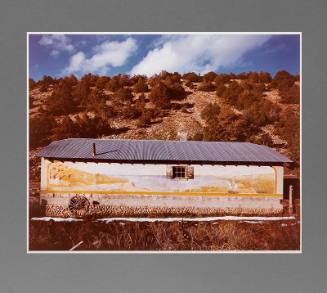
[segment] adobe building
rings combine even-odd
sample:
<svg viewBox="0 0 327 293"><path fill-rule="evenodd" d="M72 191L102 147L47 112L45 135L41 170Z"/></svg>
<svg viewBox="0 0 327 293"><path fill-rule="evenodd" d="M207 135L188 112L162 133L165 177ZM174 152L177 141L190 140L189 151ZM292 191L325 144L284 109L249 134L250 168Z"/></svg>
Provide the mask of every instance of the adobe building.
<svg viewBox="0 0 327 293"><path fill-rule="evenodd" d="M112 216L181 215L206 215L229 214L263 215L280 214L282 210L284 165L293 162L286 157L266 146L243 142L164 141L156 140L125 140L72 138L53 142L39 152L41 159L41 205L44 215L57 217Z"/></svg>

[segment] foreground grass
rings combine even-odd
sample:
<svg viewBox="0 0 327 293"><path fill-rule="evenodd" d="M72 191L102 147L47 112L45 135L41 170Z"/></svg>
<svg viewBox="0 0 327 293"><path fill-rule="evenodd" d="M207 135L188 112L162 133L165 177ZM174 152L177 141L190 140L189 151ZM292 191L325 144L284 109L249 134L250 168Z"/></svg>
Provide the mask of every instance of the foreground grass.
<svg viewBox="0 0 327 293"><path fill-rule="evenodd" d="M300 226L298 220L295 221L281 221L257 223L252 223L232 221L200 222L136 222L116 221L109 223L104 223L91 221L77 222L57 222L29 221L29 250L69 250L77 244L83 242L74 250L300 250Z"/></svg>

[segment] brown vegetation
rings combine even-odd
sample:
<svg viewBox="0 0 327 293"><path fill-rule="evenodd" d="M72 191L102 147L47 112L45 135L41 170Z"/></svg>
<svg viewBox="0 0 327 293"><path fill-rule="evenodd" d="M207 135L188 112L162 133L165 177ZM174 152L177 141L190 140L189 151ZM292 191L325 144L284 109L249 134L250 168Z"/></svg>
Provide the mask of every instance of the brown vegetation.
<svg viewBox="0 0 327 293"><path fill-rule="evenodd" d="M87 221L75 223L63 222L47 222L30 220L29 229L30 233L29 240L29 250L68 250L80 243L76 250L213 250L217 251L222 250L299 250L300 240L300 226L298 221L282 221L258 223L252 223L232 221L194 222L129 222L122 220L106 223Z"/></svg>
<svg viewBox="0 0 327 293"><path fill-rule="evenodd" d="M78 79L73 75L57 79L47 76L37 82L29 80L30 91L29 95L30 105L30 146L33 148L45 145L52 140L76 136L137 138L176 139L179 131L187 132L188 139L205 140L226 140L249 141L274 147L296 160L297 164L294 170L298 170L299 154L299 77L292 75L285 71L280 71L273 77L267 72L252 72L236 74L218 74L210 71L202 76L192 72L181 75L175 72L171 73L164 71L162 73L149 77L138 75L132 77L122 74L110 77L88 74ZM284 140L284 144L274 144L279 140Z"/></svg>

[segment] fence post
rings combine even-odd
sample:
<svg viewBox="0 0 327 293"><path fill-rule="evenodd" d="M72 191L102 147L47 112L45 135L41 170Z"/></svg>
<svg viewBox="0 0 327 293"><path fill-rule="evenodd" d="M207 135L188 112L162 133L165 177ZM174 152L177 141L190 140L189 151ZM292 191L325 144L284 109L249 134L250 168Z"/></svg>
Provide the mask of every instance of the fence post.
<svg viewBox="0 0 327 293"><path fill-rule="evenodd" d="M289 214L293 214L293 185L290 185L289 188Z"/></svg>

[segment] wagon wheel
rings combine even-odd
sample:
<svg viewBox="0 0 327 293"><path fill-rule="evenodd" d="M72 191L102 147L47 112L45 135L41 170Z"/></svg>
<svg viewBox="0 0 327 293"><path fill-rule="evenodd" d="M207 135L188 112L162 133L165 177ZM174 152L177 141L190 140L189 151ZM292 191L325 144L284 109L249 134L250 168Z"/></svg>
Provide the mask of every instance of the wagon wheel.
<svg viewBox="0 0 327 293"><path fill-rule="evenodd" d="M86 197L78 195L71 197L69 204L69 209L72 215L76 217L81 217L85 216L89 208L90 203Z"/></svg>

